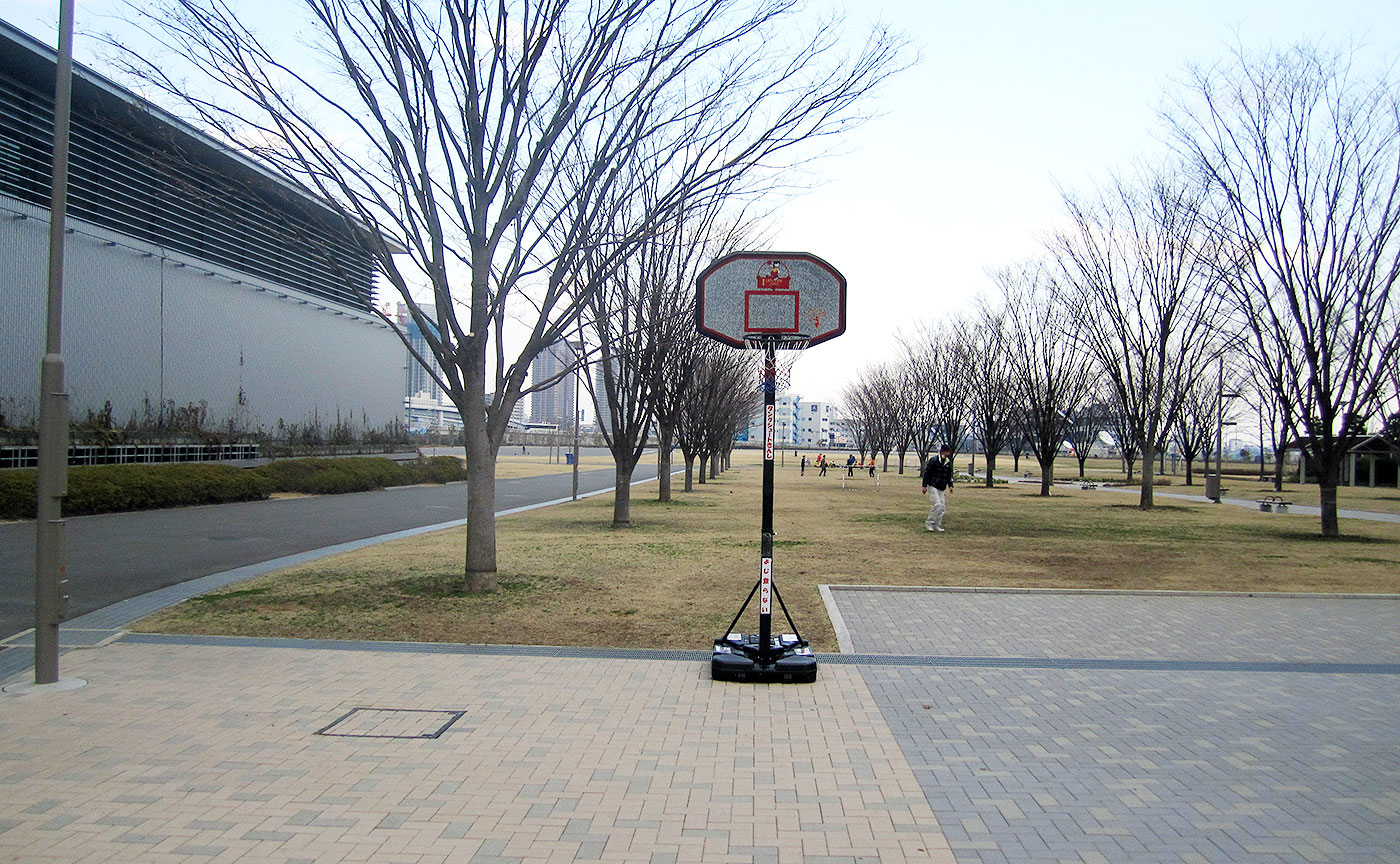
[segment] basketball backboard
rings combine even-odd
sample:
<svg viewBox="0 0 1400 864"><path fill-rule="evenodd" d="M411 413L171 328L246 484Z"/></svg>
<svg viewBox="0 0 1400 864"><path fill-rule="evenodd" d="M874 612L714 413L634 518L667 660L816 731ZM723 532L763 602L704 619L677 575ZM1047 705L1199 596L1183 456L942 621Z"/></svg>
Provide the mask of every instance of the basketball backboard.
<svg viewBox="0 0 1400 864"><path fill-rule="evenodd" d="M732 253L714 261L697 279L696 319L700 333L734 347L747 347L762 338L776 340L780 347L806 347L837 337L845 331L846 280L834 267L813 254L794 252L747 251Z"/></svg>

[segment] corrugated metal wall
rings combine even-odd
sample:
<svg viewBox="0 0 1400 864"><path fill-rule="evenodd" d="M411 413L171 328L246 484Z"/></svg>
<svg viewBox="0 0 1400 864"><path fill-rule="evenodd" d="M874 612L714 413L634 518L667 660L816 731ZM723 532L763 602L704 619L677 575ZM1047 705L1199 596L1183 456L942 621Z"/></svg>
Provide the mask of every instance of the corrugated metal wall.
<svg viewBox="0 0 1400 864"><path fill-rule="evenodd" d="M69 236L65 254L64 353L75 420L110 399L118 423L160 402L207 403L211 426L237 419L244 427L274 427L279 419L299 424L316 414L328 426L338 415L378 428L402 416L405 349L385 325L344 307L79 223ZM39 366L43 351L47 269L47 211L0 196L0 394L12 410L37 412Z"/></svg>

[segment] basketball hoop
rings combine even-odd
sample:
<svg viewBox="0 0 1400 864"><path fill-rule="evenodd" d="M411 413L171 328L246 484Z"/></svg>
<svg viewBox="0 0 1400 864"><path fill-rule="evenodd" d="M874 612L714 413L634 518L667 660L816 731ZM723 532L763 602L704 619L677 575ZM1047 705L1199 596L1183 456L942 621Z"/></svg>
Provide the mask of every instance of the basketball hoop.
<svg viewBox="0 0 1400 864"><path fill-rule="evenodd" d="M744 343L747 348L763 350L771 346L774 350L785 351L798 351L806 349L810 345L811 338L810 334L796 333L747 333L744 338Z"/></svg>
<svg viewBox="0 0 1400 864"><path fill-rule="evenodd" d="M775 435L777 390L788 387L796 357L790 354L779 363L777 351L797 352L841 335L845 328L846 280L837 270L816 256L806 253L736 252L715 261L697 280L696 323L699 333L732 347L763 350L764 447L762 519L760 537L760 577L723 636L715 639L710 671L714 680L769 682L814 682L818 664L808 642L802 638L773 580L774 540L773 516ZM759 597L759 630L754 635L734 631L753 597ZM772 623L774 598L793 630L789 634L773 634Z"/></svg>

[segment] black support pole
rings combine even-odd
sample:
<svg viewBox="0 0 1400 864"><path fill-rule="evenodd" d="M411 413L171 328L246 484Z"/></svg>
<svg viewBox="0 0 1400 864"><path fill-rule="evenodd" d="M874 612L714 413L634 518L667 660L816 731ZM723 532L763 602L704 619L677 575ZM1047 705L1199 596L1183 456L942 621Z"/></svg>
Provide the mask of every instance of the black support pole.
<svg viewBox="0 0 1400 864"><path fill-rule="evenodd" d="M770 342L765 347L765 361L763 385L764 395L764 435L765 441L763 474L759 638L759 664L771 664L776 659L772 647L773 547L774 531L773 524L776 389L776 346Z"/></svg>

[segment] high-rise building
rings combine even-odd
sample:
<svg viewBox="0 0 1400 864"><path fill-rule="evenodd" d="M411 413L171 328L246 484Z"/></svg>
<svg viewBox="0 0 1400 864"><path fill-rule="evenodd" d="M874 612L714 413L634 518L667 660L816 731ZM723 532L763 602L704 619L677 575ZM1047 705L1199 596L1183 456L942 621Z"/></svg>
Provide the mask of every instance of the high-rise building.
<svg viewBox="0 0 1400 864"><path fill-rule="evenodd" d="M594 364L593 373L595 405L595 414L594 419L595 423L600 429L610 427L612 414L607 398L604 382L603 364Z"/></svg>
<svg viewBox="0 0 1400 864"><path fill-rule="evenodd" d="M531 393L531 422L538 424L553 424L571 429L574 421L576 383L572 374L559 376L576 362L576 353L568 343L561 340L542 351L531 364L532 382L541 382L560 377L552 386Z"/></svg>
<svg viewBox="0 0 1400 864"><path fill-rule="evenodd" d="M406 304L398 303L394 319L408 338L408 343L412 350L405 349L405 422L411 432L439 432L461 429L463 424L459 411L439 385L437 379L441 374L441 366L429 346L423 330L409 313ZM420 308L430 327L436 316L435 306L421 303ZM414 352L428 362L426 366L414 356Z"/></svg>

